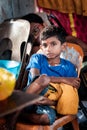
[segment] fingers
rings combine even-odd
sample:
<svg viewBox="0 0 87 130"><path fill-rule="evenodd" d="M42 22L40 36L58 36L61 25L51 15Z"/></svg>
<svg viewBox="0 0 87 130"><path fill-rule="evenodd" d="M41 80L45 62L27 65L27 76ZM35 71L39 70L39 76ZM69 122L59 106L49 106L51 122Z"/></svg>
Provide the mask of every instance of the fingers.
<svg viewBox="0 0 87 130"><path fill-rule="evenodd" d="M38 80L42 87L43 86L47 86L50 82L50 78L49 77L45 75L41 75L38 79Z"/></svg>
<svg viewBox="0 0 87 130"><path fill-rule="evenodd" d="M73 86L78 89L80 86L80 78L76 78L74 81L74 82Z"/></svg>
<svg viewBox="0 0 87 130"><path fill-rule="evenodd" d="M41 100L36 102L36 105L44 105L55 106L56 104L56 102L49 99L45 97L44 96L42 100L41 98Z"/></svg>

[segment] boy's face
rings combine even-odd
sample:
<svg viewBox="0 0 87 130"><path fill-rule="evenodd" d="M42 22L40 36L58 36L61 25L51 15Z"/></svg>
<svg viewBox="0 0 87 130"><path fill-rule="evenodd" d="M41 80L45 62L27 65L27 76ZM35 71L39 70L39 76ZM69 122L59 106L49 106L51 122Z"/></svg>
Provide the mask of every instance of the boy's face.
<svg viewBox="0 0 87 130"><path fill-rule="evenodd" d="M60 41L55 37L51 37L45 40L42 40L41 43L40 47L45 55L48 59L52 58L53 59L60 56L60 54L62 50L62 46Z"/></svg>

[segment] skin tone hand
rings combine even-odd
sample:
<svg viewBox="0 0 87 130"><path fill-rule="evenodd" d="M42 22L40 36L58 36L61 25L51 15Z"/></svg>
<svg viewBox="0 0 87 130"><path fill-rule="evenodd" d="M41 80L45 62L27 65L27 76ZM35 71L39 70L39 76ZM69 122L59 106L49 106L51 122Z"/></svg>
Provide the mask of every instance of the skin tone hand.
<svg viewBox="0 0 87 130"><path fill-rule="evenodd" d="M42 75L38 78L32 83L31 84L28 88L26 92L28 93L32 93L39 94L42 90L48 86L50 82L50 78L49 77L45 75Z"/></svg>
<svg viewBox="0 0 87 130"><path fill-rule="evenodd" d="M51 100L46 97L43 96L43 99L41 101L37 101L36 104L37 105L44 105L55 106L56 104L56 102Z"/></svg>
<svg viewBox="0 0 87 130"><path fill-rule="evenodd" d="M74 77L70 78L66 78L66 81L64 82L68 82L66 83L78 89L80 86L80 78L76 77L78 78L72 78Z"/></svg>
<svg viewBox="0 0 87 130"><path fill-rule="evenodd" d="M76 77L78 78L74 77L66 77L68 78L64 77L50 77L51 82L56 83L64 83L72 86L78 89L80 86L80 78Z"/></svg>

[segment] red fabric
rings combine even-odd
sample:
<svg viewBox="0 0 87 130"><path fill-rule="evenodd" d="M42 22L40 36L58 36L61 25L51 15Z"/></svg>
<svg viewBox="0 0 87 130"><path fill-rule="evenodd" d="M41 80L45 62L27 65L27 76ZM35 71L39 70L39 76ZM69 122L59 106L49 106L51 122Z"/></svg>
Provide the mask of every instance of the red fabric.
<svg viewBox="0 0 87 130"><path fill-rule="evenodd" d="M83 16L74 14L73 15L75 27L75 29L77 33L77 37L79 38L87 44L87 16ZM39 11L42 10L45 12L50 13L57 17L60 22L65 29L68 34L72 35L72 30L70 26L69 14L61 13L57 11L53 10L39 8Z"/></svg>
<svg viewBox="0 0 87 130"><path fill-rule="evenodd" d="M77 37L81 39L82 40L87 44L87 16L75 15L74 16L74 20L75 26L77 33Z"/></svg>

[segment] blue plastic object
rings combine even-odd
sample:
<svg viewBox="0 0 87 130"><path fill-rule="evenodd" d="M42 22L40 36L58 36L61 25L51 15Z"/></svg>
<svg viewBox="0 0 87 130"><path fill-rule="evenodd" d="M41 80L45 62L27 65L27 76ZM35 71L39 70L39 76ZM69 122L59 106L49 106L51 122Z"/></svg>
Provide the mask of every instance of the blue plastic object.
<svg viewBox="0 0 87 130"><path fill-rule="evenodd" d="M21 63L16 61L10 60L0 60L0 68L2 68L6 69L13 74L14 74L16 79L17 79L20 71Z"/></svg>

